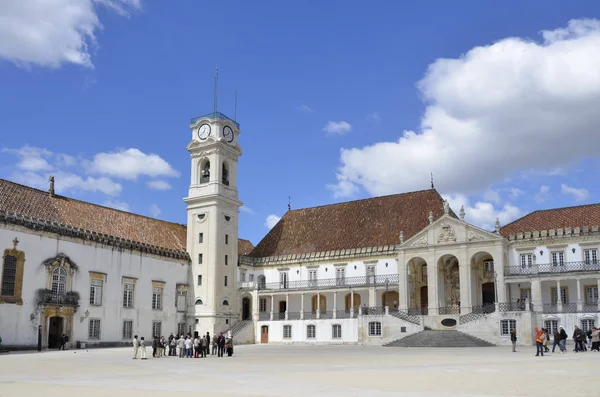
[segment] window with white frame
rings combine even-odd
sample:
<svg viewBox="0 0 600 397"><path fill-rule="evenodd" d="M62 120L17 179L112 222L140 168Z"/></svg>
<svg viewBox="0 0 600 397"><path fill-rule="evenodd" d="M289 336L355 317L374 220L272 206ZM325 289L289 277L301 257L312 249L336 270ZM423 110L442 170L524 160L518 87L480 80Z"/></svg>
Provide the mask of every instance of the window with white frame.
<svg viewBox="0 0 600 397"><path fill-rule="evenodd" d="M292 336L292 326L290 325L284 325L283 328L283 338L288 339L290 339Z"/></svg>
<svg viewBox="0 0 600 397"><path fill-rule="evenodd" d="M132 339L133 335L133 320L125 320L123 321L123 325L122 336L125 341L126 340Z"/></svg>
<svg viewBox="0 0 600 397"><path fill-rule="evenodd" d="M369 322L368 324L368 328L369 336L381 336L381 330L382 330L381 326L381 322Z"/></svg>
<svg viewBox="0 0 600 397"><path fill-rule="evenodd" d="M586 264L598 264L598 250L596 249L585 249L583 250L584 256L584 260Z"/></svg>
<svg viewBox="0 0 600 397"><path fill-rule="evenodd" d="M531 288L521 288L520 292L520 296L521 300L526 300L531 301Z"/></svg>
<svg viewBox="0 0 600 397"><path fill-rule="evenodd" d="M157 310L162 310L162 306L163 288L161 287L153 287L152 292L152 309Z"/></svg>
<svg viewBox="0 0 600 397"><path fill-rule="evenodd" d="M524 254L520 254L520 262L521 268L531 268L532 266L533 258L533 254L531 253L522 253Z"/></svg>
<svg viewBox="0 0 600 397"><path fill-rule="evenodd" d="M178 323L177 330L177 335L180 336L185 334L186 323L184 322L180 322L182 323Z"/></svg>
<svg viewBox="0 0 600 397"><path fill-rule="evenodd" d="M598 287L596 286L586 286L585 289L585 303L590 304L597 304L599 296L598 291Z"/></svg>
<svg viewBox="0 0 600 397"><path fill-rule="evenodd" d="M505 319L500 321L500 332L501 336L510 336L510 333L514 330L516 330L516 320L510 319Z"/></svg>
<svg viewBox="0 0 600 397"><path fill-rule="evenodd" d="M89 321L88 334L88 338L91 339L100 339L100 328L101 322L100 324L100 319L90 319Z"/></svg>
<svg viewBox="0 0 600 397"><path fill-rule="evenodd" d="M241 272L240 275L240 282L244 283L245 281L246 283L246 274L245 272Z"/></svg>
<svg viewBox="0 0 600 397"><path fill-rule="evenodd" d="M564 266L564 251L552 251L551 254L552 265L555 266Z"/></svg>
<svg viewBox="0 0 600 397"><path fill-rule="evenodd" d="M258 288L261 289L265 289L266 287L266 277L262 275L258 276Z"/></svg>
<svg viewBox="0 0 600 397"><path fill-rule="evenodd" d="M338 339L342 337L342 328L340 324L333 324L332 327L332 338L334 339Z"/></svg>
<svg viewBox="0 0 600 397"><path fill-rule="evenodd" d="M96 306L100 306L102 303L102 297L103 281L101 280L95 279L91 279L90 282L91 283L90 288L90 305Z"/></svg>
<svg viewBox="0 0 600 397"><path fill-rule="evenodd" d="M285 271L281 271L279 275L280 281L280 287L285 289L288 285L288 273Z"/></svg>
<svg viewBox="0 0 600 397"><path fill-rule="evenodd" d="M123 307L126 308L133 308L134 302L134 283L126 282L123 285Z"/></svg>
<svg viewBox="0 0 600 397"><path fill-rule="evenodd" d="M483 263L484 276L487 277L493 277L494 269L494 261L492 260L484 260Z"/></svg>
<svg viewBox="0 0 600 397"><path fill-rule="evenodd" d="M254 282L254 274L250 274L249 277L249 282Z"/></svg>
<svg viewBox="0 0 600 397"><path fill-rule="evenodd" d="M177 311L181 312L185 312L186 311L186 307L187 291L185 290L178 290L177 293L177 302L176 300Z"/></svg>
<svg viewBox="0 0 600 397"><path fill-rule="evenodd" d="M593 329L595 326L595 319L582 319L581 322L581 327L582 331L586 332Z"/></svg>
<svg viewBox="0 0 600 397"><path fill-rule="evenodd" d="M66 295L66 289L67 273L65 269L61 268L57 268L53 271L52 280L52 295Z"/></svg>
<svg viewBox="0 0 600 397"><path fill-rule="evenodd" d="M343 267L337 267L336 270L336 284L339 285L344 285L345 283L345 268Z"/></svg>
<svg viewBox="0 0 600 397"><path fill-rule="evenodd" d="M311 324L312 325L307 325L307 338L312 339L312 338L316 338L316 326Z"/></svg>
<svg viewBox="0 0 600 397"><path fill-rule="evenodd" d="M317 271L316 269L312 269L308 271L309 277L309 285L312 286L316 285L317 283Z"/></svg>
<svg viewBox="0 0 600 397"><path fill-rule="evenodd" d="M554 332L558 330L558 320L545 320L544 324L544 328L548 329L549 335L553 335Z"/></svg>
<svg viewBox="0 0 600 397"><path fill-rule="evenodd" d="M560 299L561 303L566 304L568 304L568 291L567 287L561 287L560 290ZM559 300L558 294L558 290L555 286L551 288L551 292L552 304L554 305L558 304Z"/></svg>
<svg viewBox="0 0 600 397"><path fill-rule="evenodd" d="M267 299L265 298L260 298L259 301L259 311L262 312L266 312L267 310Z"/></svg>
<svg viewBox="0 0 600 397"><path fill-rule="evenodd" d="M162 323L159 321L153 321L152 324L152 334L153 338L155 336L159 338L162 336Z"/></svg>

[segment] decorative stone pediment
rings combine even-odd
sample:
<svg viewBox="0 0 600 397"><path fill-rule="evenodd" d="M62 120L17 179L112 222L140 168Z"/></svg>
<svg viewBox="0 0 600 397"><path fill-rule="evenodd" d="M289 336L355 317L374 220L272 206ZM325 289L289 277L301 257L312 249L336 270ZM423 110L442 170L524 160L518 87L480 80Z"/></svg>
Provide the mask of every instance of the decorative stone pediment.
<svg viewBox="0 0 600 397"><path fill-rule="evenodd" d="M469 230L467 236L468 241L480 241L485 239L486 238L482 235L475 232L471 230Z"/></svg>
<svg viewBox="0 0 600 397"><path fill-rule="evenodd" d="M440 230L438 235L437 242L440 243L456 242L456 234L454 229L450 223L448 222L442 222L440 226Z"/></svg>
<svg viewBox="0 0 600 397"><path fill-rule="evenodd" d="M54 268L61 267L68 270L72 273L78 269L78 267L68 256L63 253L61 253L56 256L49 258L41 263L49 270L47 271L52 271Z"/></svg>
<svg viewBox="0 0 600 397"><path fill-rule="evenodd" d="M416 240L411 244L411 247L426 247L428 244L428 238L427 233Z"/></svg>

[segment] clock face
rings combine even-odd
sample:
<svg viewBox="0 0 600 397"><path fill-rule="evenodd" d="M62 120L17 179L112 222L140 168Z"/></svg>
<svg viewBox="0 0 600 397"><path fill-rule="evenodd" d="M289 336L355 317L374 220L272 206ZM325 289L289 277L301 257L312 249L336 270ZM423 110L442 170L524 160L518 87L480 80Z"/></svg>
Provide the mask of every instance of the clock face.
<svg viewBox="0 0 600 397"><path fill-rule="evenodd" d="M198 135L199 139L204 140L210 136L211 130L210 125L206 124L204 124L200 126L198 130Z"/></svg>
<svg viewBox="0 0 600 397"><path fill-rule="evenodd" d="M231 143L234 139L234 135L233 131L230 126L225 126L223 129L223 136L228 143Z"/></svg>

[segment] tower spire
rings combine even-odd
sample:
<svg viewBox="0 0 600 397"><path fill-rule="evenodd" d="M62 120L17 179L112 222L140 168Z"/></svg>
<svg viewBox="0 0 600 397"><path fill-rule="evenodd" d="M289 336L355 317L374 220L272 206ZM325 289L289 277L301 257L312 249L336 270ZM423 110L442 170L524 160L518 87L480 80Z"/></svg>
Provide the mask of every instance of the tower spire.
<svg viewBox="0 0 600 397"><path fill-rule="evenodd" d="M434 184L433 173L431 173L431 189L435 189Z"/></svg>
<svg viewBox="0 0 600 397"><path fill-rule="evenodd" d="M292 210L291 209L291 198L292 197L288 196L288 211Z"/></svg>
<svg viewBox="0 0 600 397"><path fill-rule="evenodd" d="M218 110L218 64L216 67L216 72L214 80L214 112L216 113Z"/></svg>

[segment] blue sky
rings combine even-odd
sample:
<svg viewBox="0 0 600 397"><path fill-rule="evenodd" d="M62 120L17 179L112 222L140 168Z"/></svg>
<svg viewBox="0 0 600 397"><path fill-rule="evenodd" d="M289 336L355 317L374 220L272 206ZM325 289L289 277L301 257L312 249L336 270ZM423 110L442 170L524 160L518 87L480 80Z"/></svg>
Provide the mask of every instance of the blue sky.
<svg viewBox="0 0 600 397"><path fill-rule="evenodd" d="M240 235L256 244L286 210L289 195L293 209L374 196L429 188L431 171L437 187L456 211L464 204L469 221L491 229L497 216L503 224L534 210L597 202L600 146L600 21L600 11L594 1L565 2L559 1L450 2L442 1L403 2L313 1L296 2L101 0L10 0L0 3L0 177L46 189L51 173L61 194L185 224L185 198L190 180L190 158L185 148L190 138L189 118L212 111L214 68L220 66L219 110L233 117L235 90L239 90L237 118L242 128L238 186L243 206L240 219Z"/></svg>

